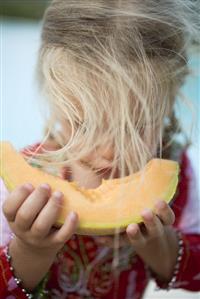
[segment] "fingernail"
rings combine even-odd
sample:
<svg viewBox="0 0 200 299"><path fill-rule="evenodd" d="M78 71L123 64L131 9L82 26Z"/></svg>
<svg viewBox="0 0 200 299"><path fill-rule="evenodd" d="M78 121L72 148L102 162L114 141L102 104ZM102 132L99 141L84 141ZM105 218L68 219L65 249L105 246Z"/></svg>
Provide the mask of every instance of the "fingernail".
<svg viewBox="0 0 200 299"><path fill-rule="evenodd" d="M48 190L50 189L50 186L46 183L42 184L39 186L45 189Z"/></svg>
<svg viewBox="0 0 200 299"><path fill-rule="evenodd" d="M54 197L59 199L59 198L63 197L63 193L59 191L55 191L53 194Z"/></svg>
<svg viewBox="0 0 200 299"><path fill-rule="evenodd" d="M75 221L77 218L77 216L75 212L70 212L69 217L70 220Z"/></svg>
<svg viewBox="0 0 200 299"><path fill-rule="evenodd" d="M128 234L130 234L132 236L136 235L136 234L138 231L138 226L134 224L130 224L132 225L129 225Z"/></svg>
<svg viewBox="0 0 200 299"><path fill-rule="evenodd" d="M30 191L32 191L34 188L32 184L31 183L27 183L23 186Z"/></svg>
<svg viewBox="0 0 200 299"><path fill-rule="evenodd" d="M143 213L141 214L144 219L145 217L145 220L150 221L153 219L153 214L151 210L149 209L145 209L141 212Z"/></svg>
<svg viewBox="0 0 200 299"><path fill-rule="evenodd" d="M162 209L164 209L166 207L166 203L162 200L159 200L156 202L157 208Z"/></svg>

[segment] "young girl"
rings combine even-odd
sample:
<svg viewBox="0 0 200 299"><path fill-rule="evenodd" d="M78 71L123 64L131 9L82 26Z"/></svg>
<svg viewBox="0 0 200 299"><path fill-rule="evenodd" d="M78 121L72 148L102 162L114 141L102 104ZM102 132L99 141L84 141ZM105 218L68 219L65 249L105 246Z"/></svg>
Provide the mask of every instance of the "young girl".
<svg viewBox="0 0 200 299"><path fill-rule="evenodd" d="M142 212L143 223L129 225L124 233L102 237L75 235L78 224L78 216L75 211L70 214L61 228L56 229L54 225L62 205L63 195L59 191L52 193L51 188L46 182L37 188L32 187L31 182L17 188L9 195L3 182L1 196L7 199L3 202L2 237L2 246L0 250L0 298L37 298L64 299L93 298L141 299L150 279L154 278L158 286L165 289L178 288L194 291L200 291L200 230L198 224L197 194L194 190L194 179L187 153L187 145L178 144L175 139L179 127L174 112L174 102L188 72L187 51L192 39L198 36L198 24L197 1L169 0L128 1L100 0L54 0L45 13L42 34L42 42L39 54L38 73L40 87L46 98L49 111L46 134L43 141L22 150L25 159L32 165L71 181L77 181L80 186L87 188L96 188L101 184L102 178L107 179L126 176L141 169L151 158L156 157L177 160L181 165L180 180L176 194L170 206L159 198L153 212L147 209Z"/></svg>

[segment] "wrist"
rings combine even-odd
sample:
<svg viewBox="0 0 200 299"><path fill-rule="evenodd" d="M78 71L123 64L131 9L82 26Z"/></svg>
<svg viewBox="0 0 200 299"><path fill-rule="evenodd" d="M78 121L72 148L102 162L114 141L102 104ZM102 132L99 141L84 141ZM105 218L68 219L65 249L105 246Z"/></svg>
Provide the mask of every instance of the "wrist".
<svg viewBox="0 0 200 299"><path fill-rule="evenodd" d="M9 252L9 245L10 244L6 245L3 252L4 252L5 258L3 259L4 269L5 276L4 277L4 281L6 284L8 289L10 289L10 285L12 284L12 292L22 293L24 294L26 298L32 299L33 298L33 294L27 291L22 285L22 280L19 278L15 276L14 269L12 266L11 261L12 263L12 258Z"/></svg>
<svg viewBox="0 0 200 299"><path fill-rule="evenodd" d="M165 257L164 258L163 261L162 259L159 260L159 264L157 267L157 274L160 278L162 280L167 282L170 280L173 273L174 266L175 266L178 254L179 247L178 238L175 230L170 226L165 228L166 241L161 248L161 256ZM162 263L160 262L162 260Z"/></svg>
<svg viewBox="0 0 200 299"><path fill-rule="evenodd" d="M168 261L166 271L166 278L167 282L171 278L173 271L174 267L176 263L179 250L179 239L177 234L173 227L166 227L166 234L168 242L168 253L167 258L168 256Z"/></svg>
<svg viewBox="0 0 200 299"><path fill-rule="evenodd" d="M45 248L40 248L27 244L17 237L16 237L12 239L9 245L10 251L12 255L12 251L20 252L24 254L26 256L32 256L38 258L44 259L45 258L55 258L57 254L57 250L53 249Z"/></svg>
<svg viewBox="0 0 200 299"><path fill-rule="evenodd" d="M157 290L161 289L165 289L169 290L173 288L176 288L177 282L179 281L183 265L182 264L185 256L186 248L182 234L180 231L176 230L176 234L178 239L178 254L176 260L171 276L169 280L163 280L153 271L149 268L148 269L150 272L151 277L155 279L157 286Z"/></svg>
<svg viewBox="0 0 200 299"><path fill-rule="evenodd" d="M178 239L175 230L171 227L165 227L164 234L163 232L162 240L158 238L158 239L150 241L145 247L138 252L137 253L142 259L145 263L155 274L155 275L159 276L162 281L169 281L171 277L177 257L178 253ZM155 254L156 251L156 256Z"/></svg>
<svg viewBox="0 0 200 299"><path fill-rule="evenodd" d="M26 244L18 238L16 238L11 240L11 241L7 247L7 256L9 255L8 259L11 267L10 269L13 273L13 275L16 279L16 283L19 280L23 290L26 290L26 292L33 292L38 285L42 280L48 272L56 257L56 251L44 251L44 249L40 250L39 248L36 249Z"/></svg>

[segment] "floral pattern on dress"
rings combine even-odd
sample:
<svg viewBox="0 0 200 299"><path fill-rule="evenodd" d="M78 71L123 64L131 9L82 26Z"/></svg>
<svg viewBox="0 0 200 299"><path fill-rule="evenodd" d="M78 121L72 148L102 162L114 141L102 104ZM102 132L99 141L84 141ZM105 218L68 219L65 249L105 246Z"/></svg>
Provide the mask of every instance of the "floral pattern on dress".
<svg viewBox="0 0 200 299"><path fill-rule="evenodd" d="M81 236L76 236L77 247L74 240L70 241L65 245L62 257L58 263L58 270L57 274L58 280L58 287L51 289L51 298L63 299L68 298L85 298L90 299L97 298L101 298L110 292L116 279L120 277L121 272L126 271L130 271L133 266L135 253L131 245L119 249L119 263L114 266L114 250L105 246L101 246L97 248L93 239L91 238L85 242ZM136 283L133 280L133 274L132 272L131 281L132 287ZM79 297L72 297L76 294ZM87 250L89 246L90 250ZM83 248L80 251L79 248ZM136 275L134 277L135 280Z"/></svg>

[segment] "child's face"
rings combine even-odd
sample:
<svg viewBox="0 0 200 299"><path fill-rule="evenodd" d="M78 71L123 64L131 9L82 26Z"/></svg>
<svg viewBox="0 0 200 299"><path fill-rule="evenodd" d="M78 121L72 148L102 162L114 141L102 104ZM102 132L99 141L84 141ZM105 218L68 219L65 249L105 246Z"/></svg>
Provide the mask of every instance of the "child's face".
<svg viewBox="0 0 200 299"><path fill-rule="evenodd" d="M93 188L97 188L101 183L102 179L108 179L111 173L112 165L111 165L114 155L113 146L103 145L91 152L80 161L75 162L71 166L71 176L70 180L75 181L82 187L89 188L87 189ZM66 142L70 137L70 128L62 123L62 135L65 141ZM117 173L115 173L114 177L117 177ZM97 174L95 171L98 170Z"/></svg>
<svg viewBox="0 0 200 299"><path fill-rule="evenodd" d="M82 160L77 162L72 165L71 166L71 179L72 181L76 181L79 185L79 186L90 189L93 188L97 188L101 183L103 178L104 179L108 179L111 172L111 164L113 156L113 153L112 149L108 148L106 150L102 147L92 152ZM97 170L98 169L97 173L93 170ZM117 174L113 177L117 177Z"/></svg>

